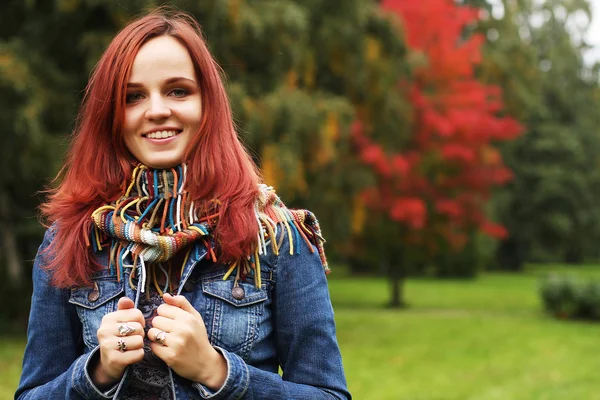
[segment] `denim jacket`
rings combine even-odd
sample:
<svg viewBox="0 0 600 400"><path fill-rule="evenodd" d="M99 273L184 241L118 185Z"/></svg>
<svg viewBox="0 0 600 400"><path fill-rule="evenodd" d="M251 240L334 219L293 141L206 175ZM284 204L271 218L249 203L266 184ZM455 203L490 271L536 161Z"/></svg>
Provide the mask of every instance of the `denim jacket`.
<svg viewBox="0 0 600 400"><path fill-rule="evenodd" d="M260 256L262 284L257 288L252 277L238 283L244 290L244 297L232 295L234 276L224 280L225 267L204 268L207 249L201 244L196 245L184 268L178 291L202 314L210 342L226 359L228 370L225 384L216 392L181 377L169 369L175 399L349 399L339 348L336 340L334 319L325 274L317 251L312 252L302 240L294 242L294 255L290 255L290 240L282 229L284 237L278 256L271 251ZM115 311L119 297L127 296L137 301L140 293L129 286L127 275L120 280L107 269L93 275L93 287L69 289L59 289L51 285L49 274L43 267L49 254L42 252L53 239L52 227L46 233L33 266L33 292L26 347L20 383L14 399L119 399L129 379L128 369L117 386L107 392L101 392L91 381L87 364L100 353L96 333L105 314ZM106 262L107 253L101 252L99 262ZM283 375L277 374L280 365Z"/></svg>

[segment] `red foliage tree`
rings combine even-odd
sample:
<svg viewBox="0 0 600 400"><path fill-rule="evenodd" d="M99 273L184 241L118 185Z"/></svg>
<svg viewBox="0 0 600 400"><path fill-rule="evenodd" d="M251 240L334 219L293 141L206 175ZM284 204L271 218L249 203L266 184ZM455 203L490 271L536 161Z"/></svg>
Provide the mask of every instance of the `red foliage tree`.
<svg viewBox="0 0 600 400"><path fill-rule="evenodd" d="M382 0L381 9L397 15L403 23L405 37L410 51L422 54L426 62L414 69L412 82L399 83L409 94L413 109L411 138L409 144L402 152L391 154L369 136L367 125L358 120L353 127L353 135L361 160L373 170L377 177L377 184L364 193L364 201L370 209L383 213L402 226L406 236L401 239L406 245L424 247L430 254L440 247L440 241L448 248L458 251L464 247L471 233L479 231L496 238L503 238L508 234L505 228L486 219L485 209L493 188L504 184L511 179L511 172L503 163L501 155L495 146L499 142L514 139L523 129L515 119L502 115L501 89L495 86L485 85L476 80L475 70L481 59L481 47L485 38L477 34L465 36L466 28L480 17L479 10L456 5L453 0Z"/></svg>

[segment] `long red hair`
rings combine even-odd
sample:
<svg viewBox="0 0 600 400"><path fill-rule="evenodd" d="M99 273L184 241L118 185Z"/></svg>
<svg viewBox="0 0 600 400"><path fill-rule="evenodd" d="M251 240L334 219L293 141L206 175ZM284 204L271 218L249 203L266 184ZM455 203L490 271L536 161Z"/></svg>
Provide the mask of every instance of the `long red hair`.
<svg viewBox="0 0 600 400"><path fill-rule="evenodd" d="M197 203L217 198L221 205L221 216L214 232L219 244L220 261L231 261L249 255L256 244L258 228L254 212L260 178L256 166L238 138L233 122L228 98L220 75L221 69L211 55L203 38L199 24L189 14L159 9L130 23L116 35L98 62L87 85L64 166L55 180L59 184L49 191L48 201L41 205L40 210L47 223L55 225L54 239L48 249L52 254L47 268L53 272L53 283L60 288L90 284L90 275L99 267L93 264L91 250L87 244L92 222L90 213L101 205L115 201L123 191L136 163L126 147L121 133L124 120L126 87L134 59L141 46L152 38L168 34L186 47L192 59L199 82L203 108L201 125L183 156L188 166L188 190L192 199Z"/></svg>

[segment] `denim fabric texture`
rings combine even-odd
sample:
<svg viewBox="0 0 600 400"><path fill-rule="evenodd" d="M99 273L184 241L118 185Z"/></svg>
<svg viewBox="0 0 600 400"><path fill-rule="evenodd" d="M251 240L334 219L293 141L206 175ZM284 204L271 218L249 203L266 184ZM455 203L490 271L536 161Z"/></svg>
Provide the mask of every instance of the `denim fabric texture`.
<svg viewBox="0 0 600 400"><path fill-rule="evenodd" d="M252 275L238 284L244 289L243 299L232 296L234 277L223 280L227 268L203 261L207 252L202 244L197 244L184 269L178 291L202 314L211 344L225 357L228 367L226 382L216 393L200 384L189 381L170 371L175 399L274 399L350 399L335 333L335 326L325 273L317 251L311 252L304 241L294 242L294 255L289 254L290 244L286 233L278 256L271 251L260 257L262 285L257 289ZM46 233L35 260L33 271L33 292L26 347L20 383L14 399L118 399L128 381L128 370L115 388L103 393L94 386L88 372L88 363L99 354L96 332L105 314L115 311L118 299L125 295L137 301L140 293L129 286L127 273L119 282L115 274L106 269L95 274L92 278L98 289L95 296L89 296L93 288L57 289L50 284L51 277L43 268L50 254L44 251L52 240L52 227ZM107 253L103 252L98 255L100 262L106 265ZM277 374L280 365L283 375Z"/></svg>

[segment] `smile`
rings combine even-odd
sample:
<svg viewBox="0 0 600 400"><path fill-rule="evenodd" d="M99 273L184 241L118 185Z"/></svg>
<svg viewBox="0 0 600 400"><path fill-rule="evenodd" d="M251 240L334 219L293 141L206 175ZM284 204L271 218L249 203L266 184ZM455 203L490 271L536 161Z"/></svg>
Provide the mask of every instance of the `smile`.
<svg viewBox="0 0 600 400"><path fill-rule="evenodd" d="M169 138L175 136L181 132L179 131L173 130L170 130L166 131L156 131L145 135L143 136L149 139L164 139Z"/></svg>

